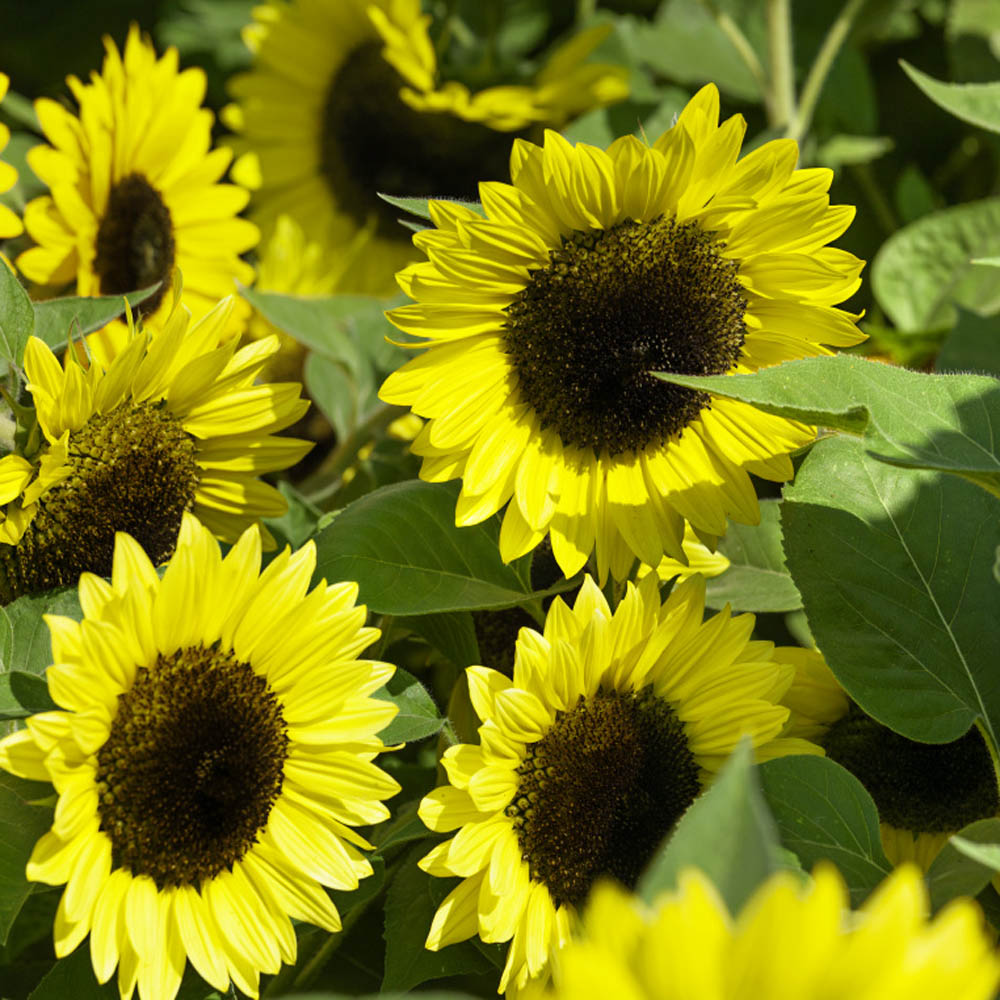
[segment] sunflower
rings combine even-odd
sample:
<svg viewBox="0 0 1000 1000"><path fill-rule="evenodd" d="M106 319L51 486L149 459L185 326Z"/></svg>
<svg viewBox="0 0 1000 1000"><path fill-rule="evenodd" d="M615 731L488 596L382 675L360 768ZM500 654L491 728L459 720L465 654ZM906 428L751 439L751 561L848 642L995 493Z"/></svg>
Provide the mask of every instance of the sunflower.
<svg viewBox="0 0 1000 1000"><path fill-rule="evenodd" d="M682 871L676 891L662 894L649 909L614 885L601 885L595 892L584 919L583 933L559 955L554 989L530 991L536 1000L602 1000L611 996L624 1000L836 1000L938 1000L942 997L989 1000L1000 983L1000 960L989 942L978 906L968 898L953 901L930 921L927 890L915 866L900 867L852 914L843 878L831 864L821 864L805 884L793 873L779 872L761 885L734 921L715 888L698 869Z"/></svg>
<svg viewBox="0 0 1000 1000"><path fill-rule="evenodd" d="M793 476L789 453L813 440L814 429L731 401L661 382L650 371L690 374L741 373L860 341L856 317L832 307L857 289L862 262L845 251L824 246L848 227L854 208L828 205L829 169L795 170L797 147L793 140L774 140L737 161L746 122L738 115L718 126L719 92L710 84L694 96L671 129L650 148L629 135L605 151L546 132L544 147L516 141L511 158L512 184L480 184L484 215L457 203L431 202L435 228L418 233L413 240L429 257L397 275L403 290L416 302L388 313L395 326L421 338L426 351L386 379L380 397L431 419L413 448L423 458L422 479L463 479L455 521L474 525L506 506L500 543L504 560L519 557L549 534L556 559L567 577L582 569L595 547L598 576L625 578L635 558L656 567L665 554L681 561L684 519L709 543L726 531L727 518L756 524L760 510L747 472L780 481Z"/></svg>
<svg viewBox="0 0 1000 1000"><path fill-rule="evenodd" d="M814 741L824 747L827 755L857 777L872 797L879 811L882 848L893 865L913 861L925 872L951 836L972 821L1000 816L1000 794L991 756L982 732L976 725L956 741L940 744L913 742L866 715L845 693L819 652L808 650L792 651L796 669L795 679L781 701L792 710L786 734Z"/></svg>
<svg viewBox="0 0 1000 1000"><path fill-rule="evenodd" d="M0 530L0 598L4 603L21 594L74 583L83 570L106 576L111 572L115 533L123 530L134 536L155 564L171 556L184 511L192 510L217 537L231 542L256 518L281 516L288 507L282 494L256 477L291 466L311 448L311 443L274 435L300 417L308 406L297 383L253 384L279 344L275 336L240 349L225 333L233 300L227 299L190 328L176 283L171 310L160 332L151 337L131 326L125 348L107 369L95 361L85 370L70 351L61 365L43 341L31 337L25 351L24 363L42 442L37 451L0 459L0 501L7 502Z"/></svg>
<svg viewBox="0 0 1000 1000"><path fill-rule="evenodd" d="M626 97L625 69L583 62L604 36L604 30L584 33L556 52L532 86L504 86L473 93L455 81L440 82L435 51L428 33L430 18L421 13L419 0L272 0L254 9L255 21L243 34L255 57L255 69L234 79L230 89L237 102L224 111L224 120L239 136L233 144L242 154L233 175L256 191L253 216L268 234L281 213L289 213L324 246L345 247L360 235L368 240L345 279L347 290L380 294L391 291L393 273L415 256L406 230L396 222L400 212L378 198L377 191L402 196L443 193L474 197L476 180L502 175L514 136L544 125L559 126L579 112Z"/></svg>
<svg viewBox="0 0 1000 1000"><path fill-rule="evenodd" d="M445 751L442 762L450 782L423 798L418 813L430 830L458 833L437 846L419 862L430 875L463 878L437 910L425 944L432 951L479 934L485 942L511 942L499 989L516 988L546 970L550 957L568 938L577 911L595 880L607 875L630 887L675 823L745 735L749 735L759 759L818 749L804 740L779 738L789 710L776 703L795 673L768 642L750 640L754 616L731 617L728 609L703 622L704 580L696 576L678 584L661 607L656 574L649 574L637 587L632 584L613 615L596 583L587 576L571 610L559 597L549 606L543 634L522 627L517 640L512 680L485 666L467 668L471 705L481 720L478 745L458 744Z"/></svg>
<svg viewBox="0 0 1000 1000"><path fill-rule="evenodd" d="M21 233L23 228L20 218L9 208L5 205L0 204L0 239L15 237ZM0 162L0 195L12 189L16 183L18 177L16 169L8 163ZM0 121L0 153L2 153L10 138L10 129ZM5 97L9 84L9 78L4 74L0 72L0 102Z"/></svg>
<svg viewBox="0 0 1000 1000"><path fill-rule="evenodd" d="M223 560L209 530L185 513L173 557L161 579L135 538L118 533L110 584L88 573L79 580L84 621L48 615L55 663L46 671L50 694L61 710L36 715L0 744L0 766L24 778L53 782L59 797L53 827L36 844L26 869L29 880L66 886L53 925L57 956L72 952L89 932L92 964L98 980L105 983L118 965L118 986L124 999L138 986L142 1000L173 1000L188 959L204 979L223 994L230 983L256 998L260 974L295 961L296 937L289 916L337 932L341 918L322 886L351 890L373 870L358 848L371 848L351 827L378 822L389 815L382 801L399 789L372 761L384 747L376 734L396 715L395 705L368 697L395 672L390 664L356 658L380 633L364 626L366 607L356 605L357 585L320 583L307 594L316 559L312 542L293 555L286 549L262 572L258 529L247 529Z"/></svg>
<svg viewBox="0 0 1000 1000"><path fill-rule="evenodd" d="M161 282L160 289L140 306L148 324L159 325L169 313L170 274L175 265L185 274L187 303L196 317L206 314L219 299L235 291L234 281L251 282L254 270L238 256L257 243L257 226L237 217L250 195L237 185L218 183L232 159L229 149L211 150L212 113L201 106L207 82L203 70L194 68L178 72L178 52L172 47L160 58L133 24L121 56L110 38L105 37L106 56L101 74L92 73L89 85L71 76L66 80L79 106L78 116L51 99L39 99L35 105L42 130L51 145L34 147L27 162L52 193L32 200L25 209L25 227L38 245L19 255L17 265L30 281L59 286L74 282L77 295L115 295ZM106 363L126 337L123 323L107 328L106 342L93 338ZM241 328L250 310L244 302L235 304L229 321L234 332Z"/></svg>

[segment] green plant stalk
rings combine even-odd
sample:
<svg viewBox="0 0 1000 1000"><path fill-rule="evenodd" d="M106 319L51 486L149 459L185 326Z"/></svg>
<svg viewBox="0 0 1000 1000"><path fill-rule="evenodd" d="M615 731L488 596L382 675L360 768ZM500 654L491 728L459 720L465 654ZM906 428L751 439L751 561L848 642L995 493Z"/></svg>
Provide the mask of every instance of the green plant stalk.
<svg viewBox="0 0 1000 1000"><path fill-rule="evenodd" d="M789 130L789 136L800 142L808 131L823 88L833 64L866 0L848 0L830 28L810 69L800 95L797 119L794 130Z"/></svg>
<svg viewBox="0 0 1000 1000"><path fill-rule="evenodd" d="M794 82L794 66L790 0L767 0L766 14L771 77L771 83L767 105L769 123L772 128L784 128L789 135L796 130L797 111Z"/></svg>
<svg viewBox="0 0 1000 1000"><path fill-rule="evenodd" d="M409 411L403 406L383 405L376 409L335 448L316 471L301 484L300 491L310 500L317 503L333 494L339 488L341 476L355 461L358 454L366 444L373 440L378 432Z"/></svg>
<svg viewBox="0 0 1000 1000"><path fill-rule="evenodd" d="M998 790L1000 793L1000 753L996 744L992 731L992 727L986 726L985 720L979 719L975 724L981 733L988 750L993 768Z"/></svg>
<svg viewBox="0 0 1000 1000"><path fill-rule="evenodd" d="M701 5L713 18L720 29L746 66L754 80L761 98L766 101L768 97L768 85L767 76L756 52L744 33L728 13L720 10L713 0L700 0Z"/></svg>
<svg viewBox="0 0 1000 1000"><path fill-rule="evenodd" d="M576 21L579 26L591 18L594 14L596 10L596 0L577 0L576 9Z"/></svg>

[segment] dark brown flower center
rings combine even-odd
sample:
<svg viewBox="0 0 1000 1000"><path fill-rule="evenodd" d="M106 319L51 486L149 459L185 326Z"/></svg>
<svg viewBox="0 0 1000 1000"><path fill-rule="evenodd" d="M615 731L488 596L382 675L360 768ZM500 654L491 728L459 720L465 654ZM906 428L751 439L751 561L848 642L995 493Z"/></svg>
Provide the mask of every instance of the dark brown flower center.
<svg viewBox="0 0 1000 1000"><path fill-rule="evenodd" d="M107 740L96 755L101 828L112 840L114 864L153 878L158 887L189 884L196 886L237 862L254 845L281 790L288 740L280 703L263 678L228 651L199 646L182 649L168 657L161 654L152 666L139 668L132 688L118 698L118 711Z"/></svg>
<svg viewBox="0 0 1000 1000"><path fill-rule="evenodd" d="M852 705L850 712L831 727L822 741L828 756L851 772L861 781L876 803L882 820L893 827L914 832L938 833L955 831L976 820L996 816L1000 807L997 783L989 753L981 733L974 727L958 740L944 744L926 744L910 740L881 725Z"/></svg>
<svg viewBox="0 0 1000 1000"><path fill-rule="evenodd" d="M556 904L582 904L596 878L609 875L631 888L659 845L700 791L699 769L692 756L682 725L668 704L647 689L640 693L602 692L561 714L542 740L528 746L526 757L520 767L517 793L505 812L514 822L523 856L529 864L532 878L544 882Z"/></svg>
<svg viewBox="0 0 1000 1000"><path fill-rule="evenodd" d="M532 272L528 283L507 310L504 345L518 376L521 396L540 417L543 427L553 426L564 443L615 455L662 443L679 434L709 403L709 395L665 383L649 373L659 371L693 375L725 373L734 365L744 342L746 298L736 275L737 264L720 256L718 243L695 223L680 224L661 218L648 224L627 220L606 231L575 232L550 254L550 265Z"/></svg>
<svg viewBox="0 0 1000 1000"><path fill-rule="evenodd" d="M502 132L443 113L414 111L398 95L406 80L381 56L382 44L373 40L348 53L331 82L323 110L320 143L320 169L341 211L351 214L359 226L375 215L380 236L408 243L412 234L398 223L400 211L377 197L378 192L400 196L439 196L478 199L478 181L507 178L511 144L518 133Z"/></svg>
<svg viewBox="0 0 1000 1000"><path fill-rule="evenodd" d="M156 311L170 286L170 277L176 255L171 215L159 192L140 174L131 174L114 185L109 196L106 210L98 228L94 269L99 278L101 295L117 295L147 287L159 281L160 288L139 306L139 310L148 315Z"/></svg>
<svg viewBox="0 0 1000 1000"><path fill-rule="evenodd" d="M107 414L95 414L82 428L70 434L67 462L73 472L39 499L37 512L16 546L0 545L0 599L5 603L25 593L33 593L76 583L84 570L108 577L111 572L116 531L124 531L138 540L154 564L162 563L172 554L184 511L192 509L199 476L195 443L163 403L123 404Z"/></svg>

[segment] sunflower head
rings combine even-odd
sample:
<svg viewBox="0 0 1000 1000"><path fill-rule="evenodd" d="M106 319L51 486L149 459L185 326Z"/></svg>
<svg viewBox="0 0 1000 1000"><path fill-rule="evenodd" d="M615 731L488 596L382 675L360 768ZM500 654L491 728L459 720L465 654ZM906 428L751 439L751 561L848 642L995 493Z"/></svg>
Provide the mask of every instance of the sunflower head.
<svg viewBox="0 0 1000 1000"><path fill-rule="evenodd" d="M650 373L736 374L860 341L854 317L833 307L859 287L860 260L825 244L847 229L853 208L829 205L830 170L796 170L797 146L792 140L775 140L738 159L746 122L738 115L720 124L718 93L711 84L692 98L674 126L651 146L625 136L605 151L546 132L544 147L517 140L511 155L512 184L480 183L483 214L455 203L431 202L434 228L418 233L413 241L428 257L398 274L401 288L416 302L388 314L397 327L421 339L426 352L386 379L380 396L430 419L413 450L423 458L422 477L432 481L462 478L456 518L459 525L477 523L506 506L500 543L506 561L523 555L549 534L557 561L568 576L578 571L595 551L598 575L625 578L636 558L653 567L667 554L681 561L684 520L704 537L724 534L728 518L755 524L760 513L748 472L781 481L793 475L788 453L812 440L813 429L735 402L665 383Z"/></svg>
<svg viewBox="0 0 1000 1000"><path fill-rule="evenodd" d="M225 111L226 122L239 136L233 143L241 155L233 175L256 190L254 216L268 234L281 213L290 213L313 238L332 248L352 247L352 261L344 279L349 291L391 293L393 272L415 257L406 230L397 223L398 211L377 197L379 192L400 196L442 194L474 198L478 179L503 177L514 136L532 134L542 125L560 126L573 115L627 95L624 69L585 62L605 31L589 32L557 51L534 85L493 87L475 93L456 81L442 81L425 14L418 0L321 0L314 2L271 0L258 8L244 38L257 57L253 72L235 77L230 88L237 102Z"/></svg>
<svg viewBox="0 0 1000 1000"><path fill-rule="evenodd" d="M5 205L0 205L0 240L18 236L23 230L21 219L9 208ZM8 192L16 184L18 175L16 169L8 163L0 162L0 193ZM0 122L0 153L2 153L10 138L10 131L6 124ZM0 72L0 102L5 97L9 84L9 78L4 74Z"/></svg>
<svg viewBox="0 0 1000 1000"><path fill-rule="evenodd" d="M546 969L551 956L567 940L578 909L595 881L607 875L632 886L660 843L745 734L749 736L760 760L790 752L819 752L806 741L780 737L789 711L776 703L793 679L793 668L778 657L771 643L750 640L753 616L730 617L728 609L703 622L704 581L697 576L679 584L661 606L656 574L650 574L627 594L613 615L594 581L587 577L572 608L556 597L549 609L543 633L522 627L517 638L512 679L486 666L467 670L471 702L481 721L478 745L459 744L446 750L442 761L450 782L424 797L418 814L433 831L458 833L432 850L419 864L432 875L463 878L438 909L426 943L433 950L478 934L487 942L511 942L500 990L520 986Z"/></svg>
<svg viewBox="0 0 1000 1000"><path fill-rule="evenodd" d="M339 931L340 917L323 886L350 891L373 870L360 850L371 847L352 827L380 822L389 815L382 802L399 789L372 761L384 747L376 734L395 716L395 705L369 697L394 673L391 665L357 657L380 633L366 626L355 583L309 586L316 562L312 542L294 554L285 549L261 572L261 535L250 527L223 558L212 533L185 513L173 558L161 578L138 542L126 534L117 535L110 583L88 573L79 579L83 621L48 615L54 662L47 672L48 689L59 710L30 717L24 729L0 741L0 767L25 778L52 782L59 797L52 828L37 842L26 870L29 880L65 886L54 923L55 951L63 957L90 934L90 953L97 980L107 981L117 966L120 995L127 1000L137 984L142 1000L173 1000L188 960L205 980L224 994L231 981L242 993L257 997L259 975L295 961L296 939L290 917Z"/></svg>
<svg viewBox="0 0 1000 1000"><path fill-rule="evenodd" d="M133 24L121 54L111 39L105 38L106 57L100 74L93 73L87 84L72 76L66 80L79 108L76 114L51 99L39 99L34 106L48 145L38 145L28 153L28 164L51 191L26 205L25 226L37 245L17 257L18 268L32 281L55 286L74 284L77 295L115 295L160 283L160 288L139 307L148 323L158 326L170 315L171 271L178 266L186 278L186 301L197 318L208 312L220 298L234 292L234 281L252 282L253 269L238 257L257 243L257 227L236 215L247 204L249 193L236 185L219 183L229 164L231 151L211 148L212 112L202 107L206 84L204 71L194 68L178 71L178 50L171 48L158 58L150 41ZM123 324L114 324L98 343L107 361L127 337ZM238 332L250 312L247 304L237 301L230 312L228 330Z"/></svg>
<svg viewBox="0 0 1000 1000"><path fill-rule="evenodd" d="M184 511L193 511L221 540L234 541L246 526L261 517L280 516L287 508L281 493L257 477L293 465L312 445L307 442L275 435L306 412L297 383L255 384L258 375L279 347L275 335L238 350L225 331L233 301L229 298L192 326L176 284L170 312L160 331L150 336L129 322L129 338L123 351L107 368L95 361L85 369L70 350L61 364L43 342L33 337L27 345L24 363L42 442L37 452L0 459L0 500L6 503L0 531L0 597L6 602L21 594L74 583L83 570L109 575L116 531L130 532L156 564L171 556Z"/></svg>
<svg viewBox="0 0 1000 1000"><path fill-rule="evenodd" d="M932 745L907 739L866 714L848 697L819 653L812 650L788 650L796 669L795 679L781 701L792 710L785 735L813 740L825 749L826 755L856 776L871 795L879 811L883 848L892 864L914 861L925 871L952 835L971 822L1000 815L1000 797L995 770L985 738L976 725L956 741Z"/></svg>
<svg viewBox="0 0 1000 1000"><path fill-rule="evenodd" d="M1000 983L1000 962L984 930L982 915L972 900L956 900L929 921L927 890L915 865L897 869L854 914L850 910L844 880L833 866L823 864L805 884L790 873L778 873L762 884L737 916L732 917L714 887L698 869L681 871L676 891L661 895L649 909L614 885L602 885L594 892L579 935L558 957L553 988L530 990L531 1000L599 1000L611 996L627 1000L743 1000L784 997L800 1000L932 1000L957 995L966 1000L989 1000Z"/></svg>

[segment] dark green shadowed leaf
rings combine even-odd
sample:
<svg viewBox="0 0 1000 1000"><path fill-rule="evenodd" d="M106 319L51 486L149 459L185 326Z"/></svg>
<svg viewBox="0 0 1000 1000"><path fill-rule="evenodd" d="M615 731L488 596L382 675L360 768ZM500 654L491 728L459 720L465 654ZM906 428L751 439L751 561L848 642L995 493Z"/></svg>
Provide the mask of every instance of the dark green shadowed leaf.
<svg viewBox="0 0 1000 1000"><path fill-rule="evenodd" d="M465 611L398 618L396 623L411 629L423 638L456 666L463 667L479 663L480 654L473 619L470 613Z"/></svg>
<svg viewBox="0 0 1000 1000"><path fill-rule="evenodd" d="M28 882L25 876L25 866L38 839L50 828L52 821L52 808L34 804L27 796L52 794L52 789L42 783L26 782L4 772L0 772L0 945L6 942L12 925L28 897L36 889L36 884Z"/></svg>
<svg viewBox="0 0 1000 1000"><path fill-rule="evenodd" d="M28 294L8 267L0 260L0 360L20 366L22 362L24 349L34 329L34 314Z"/></svg>
<svg viewBox="0 0 1000 1000"><path fill-rule="evenodd" d="M426 951L424 944L436 909L459 880L432 877L417 867L416 861L427 852L424 846L408 853L389 886L385 909L385 936L386 948L383 990L388 993L408 991L426 981L467 973L488 973L494 964L470 941L450 945L436 952Z"/></svg>
<svg viewBox="0 0 1000 1000"><path fill-rule="evenodd" d="M500 522L496 516L474 526L459 528L454 525L457 486L408 481L383 487L350 504L317 536L317 579L324 576L328 581L353 580L359 582L360 601L379 614L408 615L509 606L524 601L532 594L515 568L502 562L498 550Z"/></svg>
<svg viewBox="0 0 1000 1000"><path fill-rule="evenodd" d="M637 892L646 902L652 902L660 893L675 889L679 872L688 867L700 868L711 879L732 913L737 913L759 884L773 872L783 867L777 829L764 801L752 762L752 752L748 741L744 740L723 768L714 784L692 804L639 880Z"/></svg>
<svg viewBox="0 0 1000 1000"><path fill-rule="evenodd" d="M847 355L791 361L750 375L695 377L660 374L665 380L747 402L770 413L863 435L867 451L881 460L908 467L940 470L963 476L1000 495L1000 382L987 376L957 375L929 375Z"/></svg>
<svg viewBox="0 0 1000 1000"><path fill-rule="evenodd" d="M983 317L965 310L959 310L959 317L956 326L943 342L935 363L935 371L940 372L962 372L983 373L1000 378L1000 316Z"/></svg>
<svg viewBox="0 0 1000 1000"><path fill-rule="evenodd" d="M837 437L819 441L799 470L794 485L785 489L782 517L787 562L802 596L809 625L830 666L850 695L868 714L910 739L943 743L959 738L979 716L995 746L1000 724L1000 629L1000 590L992 573L1000 538L1000 501L959 478L895 468L872 459L856 439Z"/></svg>
<svg viewBox="0 0 1000 1000"><path fill-rule="evenodd" d="M433 699L421 683L406 671L399 668L385 686L374 693L373 697L393 702L399 709L399 713L379 735L384 744L410 743L434 734L440 730L444 722Z"/></svg>
<svg viewBox="0 0 1000 1000"><path fill-rule="evenodd" d="M777 824L782 844L797 855L805 869L810 870L818 861L829 860L835 863L846 881L854 905L859 904L893 869L882 851L877 810L871 797L858 780L841 766L824 757L802 755L784 757L766 762L758 769L763 793Z"/></svg>
<svg viewBox="0 0 1000 1000"><path fill-rule="evenodd" d="M732 522L717 549L730 560L731 565L724 573L707 581L706 605L720 609L728 602L734 611L769 612L788 612L801 608L801 599L785 563L780 526L780 502L772 500L760 502L761 523L753 527Z"/></svg>
<svg viewBox="0 0 1000 1000"><path fill-rule="evenodd" d="M8 605L5 610L12 627L12 640L9 657L5 662L8 669L39 674L52 663L49 630L42 616L46 614L62 615L80 620L82 616L77 589L71 587L36 595L24 595Z"/></svg>
<svg viewBox="0 0 1000 1000"><path fill-rule="evenodd" d="M879 304L902 331L917 331L954 325L956 305L987 315L1000 309L1000 286L991 270L974 264L974 259L994 256L1000 253L1000 198L990 198L953 207L925 216L897 231L884 242L873 262L871 272L872 289Z"/></svg>
<svg viewBox="0 0 1000 1000"><path fill-rule="evenodd" d="M160 286L159 282L144 289L121 295L97 297L70 297L53 299L34 303L34 334L55 351L65 347L71 334L76 338L100 329L108 323L125 314L125 299L134 308L155 293Z"/></svg>
<svg viewBox="0 0 1000 1000"><path fill-rule="evenodd" d="M956 834L934 859L925 877L928 886L932 908L935 912L952 899L961 896L975 896L990 882L996 872L1000 870L1000 819L990 818L971 823Z"/></svg>
<svg viewBox="0 0 1000 1000"><path fill-rule="evenodd" d="M1000 82L988 83L950 83L939 81L911 65L904 60L900 60L901 67L920 90L940 107L952 115L981 128L1000 133Z"/></svg>
<svg viewBox="0 0 1000 1000"><path fill-rule="evenodd" d="M0 721L24 718L34 713L52 710L58 708L50 698L45 680L39 675L22 671L0 672Z"/></svg>

